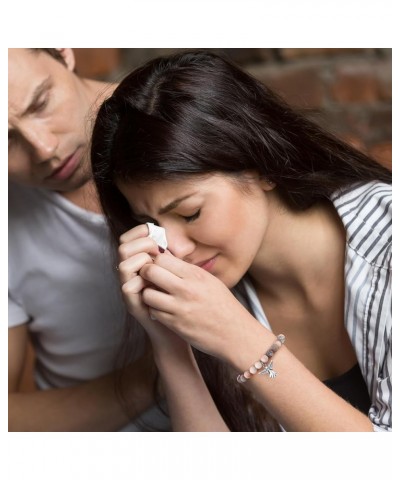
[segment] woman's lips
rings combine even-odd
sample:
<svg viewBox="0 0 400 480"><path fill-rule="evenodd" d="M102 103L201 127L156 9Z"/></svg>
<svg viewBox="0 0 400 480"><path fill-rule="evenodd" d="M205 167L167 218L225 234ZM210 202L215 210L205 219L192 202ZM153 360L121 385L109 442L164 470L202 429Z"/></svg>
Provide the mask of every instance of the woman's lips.
<svg viewBox="0 0 400 480"><path fill-rule="evenodd" d="M51 180L65 180L73 174L79 163L81 150L77 149L63 164L62 166L57 169L49 176L47 178Z"/></svg>
<svg viewBox="0 0 400 480"><path fill-rule="evenodd" d="M197 267L198 266L204 269L204 270L211 271L211 270L214 266L217 259L217 254L216 256L203 262L197 263Z"/></svg>

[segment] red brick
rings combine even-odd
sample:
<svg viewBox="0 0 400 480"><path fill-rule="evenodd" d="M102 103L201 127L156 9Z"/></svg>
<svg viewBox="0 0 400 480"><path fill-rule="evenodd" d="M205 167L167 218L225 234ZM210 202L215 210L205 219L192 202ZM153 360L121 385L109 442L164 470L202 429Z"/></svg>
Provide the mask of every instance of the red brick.
<svg viewBox="0 0 400 480"><path fill-rule="evenodd" d="M274 48L261 48L259 49L260 61L269 62L271 62L275 60L280 55L279 52L280 49Z"/></svg>
<svg viewBox="0 0 400 480"><path fill-rule="evenodd" d="M218 49L209 49L219 54L221 54L226 57L229 58L239 65L244 65L272 59L272 54L269 49L249 48L222 48Z"/></svg>
<svg viewBox="0 0 400 480"><path fill-rule="evenodd" d="M351 109L349 108L343 111L343 119L342 121L348 132L353 134L361 138L365 142L368 147L374 144L389 141L391 141L392 128L391 123L391 110L389 105L384 108L363 108Z"/></svg>
<svg viewBox="0 0 400 480"><path fill-rule="evenodd" d="M329 57L343 55L351 55L358 54L371 53L373 49L341 48L288 48L286 49L280 49L280 54L283 59L290 60L313 57Z"/></svg>
<svg viewBox="0 0 400 480"><path fill-rule="evenodd" d="M387 59L380 62L376 64L379 87L379 98L384 101L392 101L392 63L391 59Z"/></svg>
<svg viewBox="0 0 400 480"><path fill-rule="evenodd" d="M379 74L377 66L371 63L357 62L341 64L336 67L334 74L335 80L331 89L332 98L336 101L343 104L352 103L363 103L365 104L377 102L381 97L380 90Z"/></svg>
<svg viewBox="0 0 400 480"><path fill-rule="evenodd" d="M392 170L392 142L382 142L371 147L369 150L370 155L376 160L387 168Z"/></svg>
<svg viewBox="0 0 400 480"><path fill-rule="evenodd" d="M119 67L121 59L121 54L120 49L110 48L79 48L74 50L76 61L76 68L79 74L85 77L96 78L101 78L106 77L114 72Z"/></svg>
<svg viewBox="0 0 400 480"><path fill-rule="evenodd" d="M260 67L251 68L250 73L279 94L292 106L303 108L318 108L323 104L324 98L324 88L321 76L321 67L312 65L284 65L286 66Z"/></svg>
<svg viewBox="0 0 400 480"><path fill-rule="evenodd" d="M369 125L371 129L374 133L374 138L370 138L372 143L379 143L383 141L391 141L392 135L392 110L391 105L381 103L373 108L369 109L368 113L369 119Z"/></svg>
<svg viewBox="0 0 400 480"><path fill-rule="evenodd" d="M367 148L365 144L361 138L353 134L346 134L341 136L341 140L342 140L358 150L364 153L367 153Z"/></svg>

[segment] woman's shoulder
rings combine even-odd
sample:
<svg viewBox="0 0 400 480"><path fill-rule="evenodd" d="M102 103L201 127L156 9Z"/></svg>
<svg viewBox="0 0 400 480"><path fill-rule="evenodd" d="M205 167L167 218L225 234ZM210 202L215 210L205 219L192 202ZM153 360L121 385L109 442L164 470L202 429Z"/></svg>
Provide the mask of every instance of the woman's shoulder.
<svg viewBox="0 0 400 480"><path fill-rule="evenodd" d="M345 228L347 236L347 242L350 248L366 259L369 263L386 263L390 258L392 239L392 185L375 181L372 182L356 184L346 189L335 193L331 199Z"/></svg>
<svg viewBox="0 0 400 480"><path fill-rule="evenodd" d="M393 185L377 181L373 181L366 183L356 183L343 189L338 190L331 196L331 200L339 211L343 210L346 212L360 213L365 210L369 210L374 206L385 205L391 203L392 191L392 186Z"/></svg>

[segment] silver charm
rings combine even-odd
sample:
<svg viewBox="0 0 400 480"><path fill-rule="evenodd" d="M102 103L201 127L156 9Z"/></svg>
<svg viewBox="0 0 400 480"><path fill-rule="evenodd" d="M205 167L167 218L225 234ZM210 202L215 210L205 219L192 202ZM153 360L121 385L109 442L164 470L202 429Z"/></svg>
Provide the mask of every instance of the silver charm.
<svg viewBox="0 0 400 480"><path fill-rule="evenodd" d="M259 372L259 374L268 374L270 378L275 378L277 375L277 371L276 373L273 369L273 362L271 361L268 365L264 365L264 369Z"/></svg>

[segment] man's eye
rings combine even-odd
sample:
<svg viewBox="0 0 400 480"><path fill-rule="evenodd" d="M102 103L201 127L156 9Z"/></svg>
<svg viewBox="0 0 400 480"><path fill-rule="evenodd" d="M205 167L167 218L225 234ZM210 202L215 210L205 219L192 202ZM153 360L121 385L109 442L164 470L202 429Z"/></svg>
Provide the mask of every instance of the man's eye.
<svg viewBox="0 0 400 480"><path fill-rule="evenodd" d="M35 105L35 110L36 112L40 112L44 110L48 103L48 101L49 100L45 99L44 100Z"/></svg>
<svg viewBox="0 0 400 480"><path fill-rule="evenodd" d="M36 104L34 105L33 110L35 112L40 112L44 110L47 106L49 102L49 92L46 93L46 94L39 98Z"/></svg>
<svg viewBox="0 0 400 480"><path fill-rule="evenodd" d="M200 208L196 213L190 216L183 216L183 217L187 223L190 223L197 219L200 216L201 210Z"/></svg>

